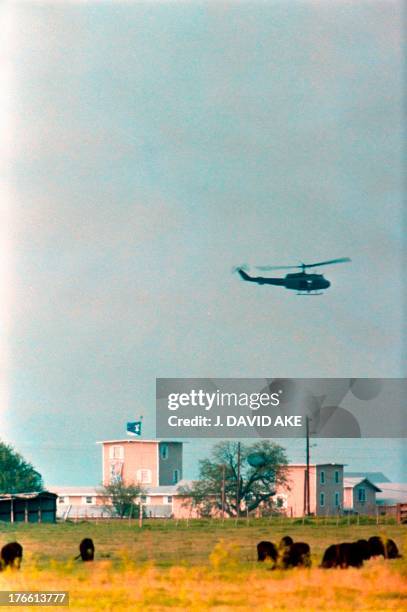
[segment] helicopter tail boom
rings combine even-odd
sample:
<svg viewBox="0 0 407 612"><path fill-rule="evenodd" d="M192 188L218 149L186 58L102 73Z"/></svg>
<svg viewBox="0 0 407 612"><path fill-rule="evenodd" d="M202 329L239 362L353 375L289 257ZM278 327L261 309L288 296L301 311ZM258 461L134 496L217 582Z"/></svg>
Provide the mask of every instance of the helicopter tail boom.
<svg viewBox="0 0 407 612"><path fill-rule="evenodd" d="M285 286L285 279L279 278L256 277L252 277L248 274L242 269L239 269L238 272L242 279L249 282L253 282L259 284L267 284L274 285Z"/></svg>

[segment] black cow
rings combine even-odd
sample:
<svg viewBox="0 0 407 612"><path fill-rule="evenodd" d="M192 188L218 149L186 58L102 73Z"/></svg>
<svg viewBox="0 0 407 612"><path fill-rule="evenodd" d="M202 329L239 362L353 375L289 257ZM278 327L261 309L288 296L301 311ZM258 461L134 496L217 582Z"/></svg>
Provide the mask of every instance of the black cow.
<svg viewBox="0 0 407 612"><path fill-rule="evenodd" d="M301 542L293 542L287 545L282 548L281 555L281 564L283 568L296 567L300 566L309 567L311 566L311 554L310 547L307 543Z"/></svg>
<svg viewBox="0 0 407 612"><path fill-rule="evenodd" d="M23 553L23 547L17 542L12 542L3 546L0 553L0 569L3 569L8 566L10 567L19 569L21 565Z"/></svg>
<svg viewBox="0 0 407 612"><path fill-rule="evenodd" d="M370 548L370 552L371 556L382 556L387 559L391 559L400 558L401 556L398 550L398 548L394 541L391 539L382 538L378 536L374 536L368 539L368 543Z"/></svg>
<svg viewBox="0 0 407 612"><path fill-rule="evenodd" d="M368 542L362 540L352 543L342 543L330 546L326 549L320 567L328 569L337 567L346 568L350 566L359 568L363 565L363 561L369 558L369 546L365 546Z"/></svg>
<svg viewBox="0 0 407 612"><path fill-rule="evenodd" d="M363 565L364 557L365 552L363 546L361 546L356 542L352 543L341 543L339 546L340 568L346 568L350 566L359 568Z"/></svg>
<svg viewBox="0 0 407 612"><path fill-rule="evenodd" d="M320 567L327 569L337 567L340 565L339 545L330 545L325 551L323 557Z"/></svg>
<svg viewBox="0 0 407 612"><path fill-rule="evenodd" d="M294 543L293 539L289 536L284 536L280 541L279 545L279 549L283 549L293 544Z"/></svg>
<svg viewBox="0 0 407 612"><path fill-rule="evenodd" d="M370 559L371 555L371 551L370 546L367 540L363 539L359 539L356 543L361 551L362 557L364 561Z"/></svg>
<svg viewBox="0 0 407 612"><path fill-rule="evenodd" d="M79 547L80 553L75 559L81 558L83 562L84 561L94 561L94 556L95 548L92 539L88 538L84 538L80 543Z"/></svg>
<svg viewBox="0 0 407 612"><path fill-rule="evenodd" d="M387 553L387 558L389 559L402 558L402 556L399 552L398 548L395 542L391 539L387 539L386 545Z"/></svg>
<svg viewBox="0 0 407 612"><path fill-rule="evenodd" d="M262 541L257 544L258 561L265 561L268 557L276 563L278 556L278 551L276 547L272 542L266 541Z"/></svg>
<svg viewBox="0 0 407 612"><path fill-rule="evenodd" d="M375 536L369 538L368 542L370 549L370 553L372 557L378 556L382 555L381 556L385 557L385 550L383 542L381 537Z"/></svg>

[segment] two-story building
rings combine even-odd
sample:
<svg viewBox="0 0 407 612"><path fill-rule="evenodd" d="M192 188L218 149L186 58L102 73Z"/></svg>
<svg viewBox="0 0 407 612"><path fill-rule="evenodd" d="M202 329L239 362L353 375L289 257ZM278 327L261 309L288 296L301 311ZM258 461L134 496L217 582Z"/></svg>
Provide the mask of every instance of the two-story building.
<svg viewBox="0 0 407 612"><path fill-rule="evenodd" d="M120 439L98 442L102 447L102 481L104 486L120 478L125 484L139 484L145 488L176 485L182 479L183 461L182 442L159 440Z"/></svg>
<svg viewBox="0 0 407 612"><path fill-rule="evenodd" d="M343 508L343 465L335 463L328 463L326 464L310 464L309 469L310 513L319 516L330 515L334 515L340 512ZM278 488L276 492L276 498L282 500L282 505L287 515L295 517L303 516L306 511L304 507L306 472L306 464L302 463L288 465L287 482L287 487Z"/></svg>

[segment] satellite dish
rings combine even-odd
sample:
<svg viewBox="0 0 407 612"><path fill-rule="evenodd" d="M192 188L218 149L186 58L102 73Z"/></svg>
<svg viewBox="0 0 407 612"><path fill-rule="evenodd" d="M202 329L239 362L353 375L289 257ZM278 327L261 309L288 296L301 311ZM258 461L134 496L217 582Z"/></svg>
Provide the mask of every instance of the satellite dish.
<svg viewBox="0 0 407 612"><path fill-rule="evenodd" d="M247 460L250 466L253 467L257 468L265 466L267 464L267 460L264 454L262 453L253 453L249 455L248 454Z"/></svg>

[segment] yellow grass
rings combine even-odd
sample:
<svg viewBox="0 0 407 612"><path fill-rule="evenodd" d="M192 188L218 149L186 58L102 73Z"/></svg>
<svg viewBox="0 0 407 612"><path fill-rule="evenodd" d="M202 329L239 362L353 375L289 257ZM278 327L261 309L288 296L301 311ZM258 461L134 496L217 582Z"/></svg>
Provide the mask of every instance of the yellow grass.
<svg viewBox="0 0 407 612"><path fill-rule="evenodd" d="M272 572L263 567L250 570L226 567L219 570L212 568L188 568L175 566L164 570L147 566L138 569L130 562L125 563L122 568L113 570L111 561L100 561L73 571L72 564L58 564L46 570L6 571L0 577L1 590L65 590L70 592L71 608L89 610L130 610L134 609L163 610L170 607L176 610L197 610L208 609L227 610L236 609L283 610L393 610L405 610L407 599L406 576L382 562L377 562L360 570L355 569L326 571L319 569Z"/></svg>
<svg viewBox="0 0 407 612"><path fill-rule="evenodd" d="M349 610L407 610L407 562L403 559L388 561L381 559L368 561L362 569L321 570L317 566L326 543L370 535L382 531L370 526L360 527L357 533L346 528L283 527L272 529L268 539L277 540L277 531L286 532L309 542L313 549L314 568L283 571L270 571L270 565L256 563L255 544L270 528L260 523L234 528L232 524L222 528L210 525L181 529L154 526L141 532L133 525L123 524L119 525L37 526L23 526L0 533L0 542L16 539L23 543L25 554L21 570L0 572L0 590L65 590L70 592L70 609L87 610L197 610L290 610L294 611ZM86 534L95 539L97 558L95 562L86 564L73 561L79 539ZM403 548L405 527L386 527L386 533Z"/></svg>

